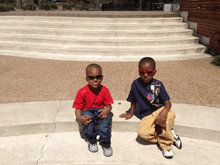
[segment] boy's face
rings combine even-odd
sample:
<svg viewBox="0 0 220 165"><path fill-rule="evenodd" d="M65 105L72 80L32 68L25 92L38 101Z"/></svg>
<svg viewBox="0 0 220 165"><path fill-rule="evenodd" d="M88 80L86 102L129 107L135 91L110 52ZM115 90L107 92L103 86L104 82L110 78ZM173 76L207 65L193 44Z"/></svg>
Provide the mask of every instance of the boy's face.
<svg viewBox="0 0 220 165"><path fill-rule="evenodd" d="M86 77L87 75L86 79L88 83L88 84L91 88L96 89L100 86L101 83L103 78L101 69L97 67L89 67L87 70L86 75L87 73Z"/></svg>
<svg viewBox="0 0 220 165"><path fill-rule="evenodd" d="M139 69L139 74L141 79L144 83L148 83L152 80L154 75L155 75L156 71L153 66L149 63L145 63L141 64L141 65Z"/></svg>

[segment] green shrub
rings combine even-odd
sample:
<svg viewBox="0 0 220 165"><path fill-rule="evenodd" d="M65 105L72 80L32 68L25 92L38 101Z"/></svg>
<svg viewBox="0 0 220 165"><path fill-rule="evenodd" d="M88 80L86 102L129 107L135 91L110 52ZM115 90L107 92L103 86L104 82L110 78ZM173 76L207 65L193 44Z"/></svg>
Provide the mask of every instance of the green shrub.
<svg viewBox="0 0 220 165"><path fill-rule="evenodd" d="M16 3L9 3L8 6L15 7L16 7Z"/></svg>
<svg viewBox="0 0 220 165"><path fill-rule="evenodd" d="M41 11L42 10L50 10L51 9L50 5L42 4L40 6Z"/></svg>
<svg viewBox="0 0 220 165"><path fill-rule="evenodd" d="M87 11L89 11L89 7L88 6L84 6L84 8L83 9Z"/></svg>
<svg viewBox="0 0 220 165"><path fill-rule="evenodd" d="M77 4L75 7L76 10L79 10L80 8L79 4L78 6Z"/></svg>
<svg viewBox="0 0 220 165"><path fill-rule="evenodd" d="M4 5L0 5L0 12L6 12L7 10L7 9Z"/></svg>
<svg viewBox="0 0 220 165"><path fill-rule="evenodd" d="M70 10L71 10L72 7L74 7L74 4L70 3L64 3L63 6L64 11L65 9Z"/></svg>
<svg viewBox="0 0 220 165"><path fill-rule="evenodd" d="M8 5L8 9L7 7L4 3L3 5L0 5L0 12L14 11L15 10L14 7Z"/></svg>
<svg viewBox="0 0 220 165"><path fill-rule="evenodd" d="M82 11L83 11L84 7L82 6L78 9Z"/></svg>
<svg viewBox="0 0 220 165"><path fill-rule="evenodd" d="M51 6L50 4L51 9L58 9L58 8L57 4L52 3Z"/></svg>
<svg viewBox="0 0 220 165"><path fill-rule="evenodd" d="M22 7L23 10L31 10L36 10L36 6L34 5L33 4L33 9L32 8L32 4L30 3L27 4L23 6Z"/></svg>
<svg viewBox="0 0 220 165"><path fill-rule="evenodd" d="M8 3L15 3L17 1L13 0L8 0ZM3 0L1 0L3 1L5 0ZM6 2L7 1L5 1L5 2Z"/></svg>
<svg viewBox="0 0 220 165"><path fill-rule="evenodd" d="M9 6L8 9L8 11L14 11L15 10L14 7Z"/></svg>
<svg viewBox="0 0 220 165"><path fill-rule="evenodd" d="M211 63L217 66L220 66L220 55L217 55L217 57L216 55Z"/></svg>

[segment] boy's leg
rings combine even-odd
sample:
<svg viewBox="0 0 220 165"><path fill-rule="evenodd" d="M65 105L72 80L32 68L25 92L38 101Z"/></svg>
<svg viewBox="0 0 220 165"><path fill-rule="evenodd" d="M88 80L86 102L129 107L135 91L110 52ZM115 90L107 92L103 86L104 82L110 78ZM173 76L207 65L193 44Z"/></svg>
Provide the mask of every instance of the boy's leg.
<svg viewBox="0 0 220 165"><path fill-rule="evenodd" d="M111 125L113 113L111 112L110 112L107 117L107 118L101 119L100 118L97 132L100 136L99 141L100 145L107 147L107 148L110 147L111 143Z"/></svg>
<svg viewBox="0 0 220 165"><path fill-rule="evenodd" d="M138 135L142 138L146 140L154 143L158 142L157 139L157 135L155 122L154 122L158 114L161 112L162 108L159 109L151 114L147 116L142 119L138 130Z"/></svg>
<svg viewBox="0 0 220 165"><path fill-rule="evenodd" d="M108 118L102 119L100 119L99 122L98 129L97 131L100 136L99 141L100 145L101 145L103 150L103 154L107 157L108 157L112 156L113 152L112 148L111 147L111 125L113 113L111 112L110 112L107 117Z"/></svg>
<svg viewBox="0 0 220 165"><path fill-rule="evenodd" d="M171 129L172 129L174 124L175 114L174 112L170 110L168 113L166 124L166 127L161 127L162 132L159 135L157 139L159 144L162 149L170 150L172 148L173 140L174 137L172 131L171 133Z"/></svg>
<svg viewBox="0 0 220 165"><path fill-rule="evenodd" d="M155 120L159 113L162 111L163 107L161 107L156 111L149 115L143 118L140 124L138 131L138 135L142 138L146 140L154 143L157 142L159 143L162 149L171 148L171 147L173 143L173 136L171 130L174 124L175 113L173 111L169 111L166 124L166 128L163 128L156 124L155 125Z"/></svg>
<svg viewBox="0 0 220 165"><path fill-rule="evenodd" d="M87 125L83 123L82 124L83 128L83 132L87 140L92 144L98 143L97 142L96 138L97 134L97 133L95 129L95 123L96 125L95 120L95 116L91 111L87 110L85 112L84 110L81 114L81 115L85 115L92 116L92 121Z"/></svg>

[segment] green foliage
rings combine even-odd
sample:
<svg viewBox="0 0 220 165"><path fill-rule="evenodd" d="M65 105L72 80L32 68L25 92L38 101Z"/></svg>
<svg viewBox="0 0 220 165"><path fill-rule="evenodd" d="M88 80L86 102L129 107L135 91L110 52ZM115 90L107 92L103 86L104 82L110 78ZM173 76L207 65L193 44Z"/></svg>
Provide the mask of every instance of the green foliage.
<svg viewBox="0 0 220 165"><path fill-rule="evenodd" d="M23 6L22 7L23 10L32 10L36 10L36 5L33 5L33 9L32 9L32 5L33 4L29 3Z"/></svg>
<svg viewBox="0 0 220 165"><path fill-rule="evenodd" d="M83 7L82 5L79 9L79 10L83 11Z"/></svg>
<svg viewBox="0 0 220 165"><path fill-rule="evenodd" d="M78 6L77 4L75 7L76 10L79 10L80 8L79 4Z"/></svg>
<svg viewBox="0 0 220 165"><path fill-rule="evenodd" d="M220 55L217 55L217 57L216 55L211 63L217 66L220 66Z"/></svg>
<svg viewBox="0 0 220 165"><path fill-rule="evenodd" d="M84 6L84 10L89 11L89 7L88 6Z"/></svg>
<svg viewBox="0 0 220 165"><path fill-rule="evenodd" d="M72 7L73 9L74 5L73 3L64 3L63 6L64 11L65 9L70 10L71 10Z"/></svg>
<svg viewBox="0 0 220 165"><path fill-rule="evenodd" d="M51 8L51 6L50 5L42 4L40 6L41 11L42 10L50 10Z"/></svg>
<svg viewBox="0 0 220 165"><path fill-rule="evenodd" d="M7 9L6 5L0 5L0 12L14 11L14 7L10 6L9 5Z"/></svg>
<svg viewBox="0 0 220 165"><path fill-rule="evenodd" d="M8 11L14 11L15 10L14 7L10 6L8 7Z"/></svg>
<svg viewBox="0 0 220 165"><path fill-rule="evenodd" d="M82 11L83 10L87 10L88 12L89 8L88 6L82 6L78 9Z"/></svg>
<svg viewBox="0 0 220 165"><path fill-rule="evenodd" d="M16 3L9 3L8 6L15 7L16 7Z"/></svg>
<svg viewBox="0 0 220 165"><path fill-rule="evenodd" d="M50 4L51 9L58 9L58 8L57 4L52 3L51 6Z"/></svg>
<svg viewBox="0 0 220 165"><path fill-rule="evenodd" d="M8 0L8 3L15 3L17 1L13 0ZM1 0L3 1L5 0ZM6 0L5 1L6 3Z"/></svg>
<svg viewBox="0 0 220 165"><path fill-rule="evenodd" d="M4 5L0 5L0 12L6 12L7 10L7 9Z"/></svg>

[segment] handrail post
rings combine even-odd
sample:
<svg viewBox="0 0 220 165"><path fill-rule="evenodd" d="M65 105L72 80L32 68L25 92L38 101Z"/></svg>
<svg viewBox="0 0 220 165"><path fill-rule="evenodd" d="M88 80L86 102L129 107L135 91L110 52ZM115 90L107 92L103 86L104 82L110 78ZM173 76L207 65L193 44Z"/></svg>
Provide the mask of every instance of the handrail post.
<svg viewBox="0 0 220 165"><path fill-rule="evenodd" d="M21 0L16 0L16 7L17 9L21 9Z"/></svg>

